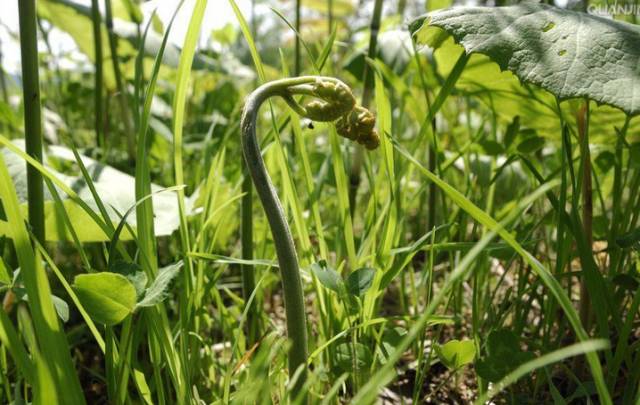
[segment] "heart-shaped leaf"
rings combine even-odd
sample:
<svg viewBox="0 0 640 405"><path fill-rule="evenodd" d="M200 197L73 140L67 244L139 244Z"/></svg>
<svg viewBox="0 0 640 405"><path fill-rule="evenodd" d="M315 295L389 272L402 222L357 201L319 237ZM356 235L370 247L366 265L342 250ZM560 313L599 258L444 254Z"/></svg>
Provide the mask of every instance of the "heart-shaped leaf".
<svg viewBox="0 0 640 405"><path fill-rule="evenodd" d="M533 153L539 150L544 146L545 140L544 138L537 136L531 136L533 137L528 137L523 140L518 144L517 148L518 152L524 154L528 154Z"/></svg>
<svg viewBox="0 0 640 405"><path fill-rule="evenodd" d="M324 260L322 260L317 263L313 263L311 266L311 270L318 279L323 286L340 294L342 294L344 290L344 284L341 277L334 269L330 268Z"/></svg>
<svg viewBox="0 0 640 405"><path fill-rule="evenodd" d="M401 342L407 333L407 330L401 327L386 328L382 337L381 345L378 348L379 352L380 362L385 365L390 354L394 352Z"/></svg>
<svg viewBox="0 0 640 405"><path fill-rule="evenodd" d="M521 351L518 338L512 331L505 329L500 329L491 332L488 337L486 347L486 356L476 362L475 367L478 375L487 380L493 382L499 381L518 366L530 360L534 357L533 353Z"/></svg>
<svg viewBox="0 0 640 405"><path fill-rule="evenodd" d="M58 315L62 321L66 323L69 319L69 307L66 301L54 295L51 295L52 301L54 305L54 307Z"/></svg>
<svg viewBox="0 0 640 405"><path fill-rule="evenodd" d="M640 62L640 27L627 23L537 3L522 3L517 5L505 7L471 7L442 10L426 14L414 20L410 25L411 32L418 35L418 41L437 47L450 35L465 48L466 53L483 53L499 65L502 70L511 70L521 81L538 85L561 99L584 97L616 107L631 115L640 113L640 78L637 68Z"/></svg>
<svg viewBox="0 0 640 405"><path fill-rule="evenodd" d="M336 347L336 354L337 366L343 370L353 371L355 365L359 370L370 366L373 358L371 351L368 347L359 342L354 344L346 343L342 343Z"/></svg>
<svg viewBox="0 0 640 405"><path fill-rule="evenodd" d="M607 173L615 164L616 158L612 152L608 151L603 151L605 152L600 153L594 161L596 165L603 173Z"/></svg>
<svg viewBox="0 0 640 405"><path fill-rule="evenodd" d="M616 237L616 242L619 247L624 249L633 248L637 248L640 244L640 228L638 228L617 238Z"/></svg>
<svg viewBox="0 0 640 405"><path fill-rule="evenodd" d="M124 276L120 274L108 272L99 272L101 273L85 274L79 275L75 277L73 288L84 308L94 321L108 325L113 325L120 322L133 312L136 304L136 293L135 288L131 282Z"/></svg>
<svg viewBox="0 0 640 405"><path fill-rule="evenodd" d="M503 145L495 141L491 140L483 140L479 142L480 145L488 156L496 156L501 154L504 153L504 149Z"/></svg>
<svg viewBox="0 0 640 405"><path fill-rule="evenodd" d="M361 296L365 294L367 290L371 287L372 282L376 272L374 268L368 268L364 267L366 268L361 268L354 271L347 276L345 284L349 293L355 296Z"/></svg>
<svg viewBox="0 0 640 405"><path fill-rule="evenodd" d="M476 352L475 343L471 340L459 340L455 339L449 341L443 345L436 345L435 347L436 353L441 362L447 367L453 370L456 370L467 364L472 362L475 358Z"/></svg>

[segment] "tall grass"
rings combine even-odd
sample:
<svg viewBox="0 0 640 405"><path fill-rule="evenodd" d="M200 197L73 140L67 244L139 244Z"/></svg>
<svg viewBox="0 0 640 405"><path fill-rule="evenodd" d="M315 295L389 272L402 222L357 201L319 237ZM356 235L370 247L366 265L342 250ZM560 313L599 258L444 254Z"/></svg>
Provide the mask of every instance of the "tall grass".
<svg viewBox="0 0 640 405"><path fill-rule="evenodd" d="M480 62L464 54L453 54L447 69L436 69L425 53L412 48L403 70L376 56L375 32L398 26L382 14L382 1L375 2L373 19L358 27L340 24L345 3L328 0L308 12L306 1L280 4L267 16L294 35L297 46L270 46L270 24L257 28L261 18L246 20L234 0L229 0L242 34L225 42L223 34L201 32L208 1L194 1L187 33L179 49L167 41L173 19L158 38L150 23L139 27L134 42L117 35L113 19L124 18L114 3L105 7L111 57L121 114L103 116L99 128L94 104L101 60L96 58L96 75L64 71L64 81L43 85L45 108L58 113L67 126L57 128L61 144L67 145L73 161L52 157L42 163L41 114L38 92L35 10L33 1L20 2L23 56L24 111L2 104L0 123L19 132L22 117L28 150L23 151L7 132L0 135L0 291L4 296L0 319L0 402L67 403L299 403L338 404L439 400L437 395L461 395L461 402L516 401L525 396L533 403L591 402L633 404L639 399L640 354L636 333L640 303L637 278L640 169L635 161L635 117L602 125L597 105L587 105L578 116L564 100L548 106L561 129L541 152L526 153L514 147L491 154L485 148L492 142L506 144L510 128L526 134L527 117L507 119L479 94L468 91L466 72ZM240 115L246 96L259 84L304 72L337 76L376 110L380 149L362 156L358 199L350 198L350 178L355 158L332 124L310 122L276 99L259 112L257 150L272 178L299 260L303 317L308 320L308 353L299 372L287 368L291 350L285 327L285 308L275 242L259 204L255 204L240 149ZM184 265L155 306L135 308L121 323L107 326L99 323L73 286L73 277L86 273L134 271L148 288L180 260ZM96 130L126 124L128 111L133 142L128 145L109 136L104 141L104 162L129 174L131 182L110 186L114 196L126 188L135 204L118 214L95 166L87 165L81 154L94 147ZM481 363L491 360L489 335L506 331L519 338L516 347L528 356L495 378L483 374ZM454 339L471 344L475 353L468 364L452 368L441 350ZM175 195L175 233L158 238L164 216L157 189ZM256 78L235 76L236 65L222 66L215 64L239 48ZM24 199L15 158L29 167L29 199ZM363 70L347 71L352 55L368 47ZM98 242L82 240L83 228L96 227L102 234ZM611 129L615 143L600 143L595 127ZM219 39L220 54L200 50L198 44ZM318 16L321 36L313 19L300 35L300 16ZM65 323L59 318L60 298L66 302L70 316ZM63 73L43 66L44 73L53 80ZM592 302L579 298L581 280ZM356 45L354 30L369 31ZM398 2L398 13L407 12L411 3ZM85 17L86 28L103 17ZM155 46L152 60L143 54ZM503 183L515 172L516 183ZM136 52L119 55L134 44ZM65 231L43 233L60 225ZM18 92L9 85L7 99Z"/></svg>

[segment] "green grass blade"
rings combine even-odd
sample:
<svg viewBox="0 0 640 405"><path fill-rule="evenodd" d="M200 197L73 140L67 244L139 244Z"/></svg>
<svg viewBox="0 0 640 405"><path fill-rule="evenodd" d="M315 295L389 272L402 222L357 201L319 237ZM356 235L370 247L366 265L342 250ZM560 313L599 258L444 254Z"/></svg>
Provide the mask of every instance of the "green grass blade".
<svg viewBox="0 0 640 405"><path fill-rule="evenodd" d="M260 82L264 82L266 78L263 65L253 37L251 29L248 24L237 4L234 0L229 0L229 4L231 5L241 29L241 30L249 48L251 56L257 71Z"/></svg>
<svg viewBox="0 0 640 405"><path fill-rule="evenodd" d="M70 356L70 349L53 304L50 285L38 254L32 248L31 241L23 220L13 183L5 165L4 160L0 155L0 199L11 230L11 235L20 267L25 286L29 297L29 307L34 321L34 325L41 351L48 353L43 359L42 365L47 367L47 372L52 375L57 387L57 392L65 395L66 400L71 404L81 404L85 403L78 378Z"/></svg>
<svg viewBox="0 0 640 405"><path fill-rule="evenodd" d="M4 309L0 310L0 341L9 351L17 366L19 371L30 384L34 384L35 370L32 362L16 330Z"/></svg>
<svg viewBox="0 0 640 405"><path fill-rule="evenodd" d="M173 130L174 134L173 147L174 178L176 185L185 185L183 165L183 132L188 90L194 56L202 22L207 4L207 0L197 0L195 4L183 45L177 72L176 87L173 103ZM188 364L189 350L199 351L198 345L188 350L189 342L197 345L197 341L188 335L190 331L190 326L193 321L195 311L191 308L193 301L190 297L197 296L202 292L193 291L193 263L189 257L184 257L185 265L182 271L182 287L180 297L180 322L181 326L180 347L180 354L183 364ZM191 244L185 204L185 190L178 190L177 194L180 224L179 228L182 251L187 253L191 248ZM179 391L179 398L187 403L191 402L191 375L194 371L187 367L179 371L184 375L185 380L177 387Z"/></svg>
<svg viewBox="0 0 640 405"><path fill-rule="evenodd" d="M153 217L153 202L144 198L151 194L151 184L148 159L149 127L149 121L152 103L156 88L157 81L168 39L173 24L182 2L176 9L166 29L159 49L155 59L151 75L149 79L142 110L140 111L139 126L137 130L137 147L135 173L135 197L137 201L144 201L140 204L136 204L136 217L138 244L141 251L146 258L148 265L146 269L149 275L154 277L157 273L156 244ZM144 39L139 50L139 54L143 55L144 45ZM145 29L144 38L146 38L150 22Z"/></svg>

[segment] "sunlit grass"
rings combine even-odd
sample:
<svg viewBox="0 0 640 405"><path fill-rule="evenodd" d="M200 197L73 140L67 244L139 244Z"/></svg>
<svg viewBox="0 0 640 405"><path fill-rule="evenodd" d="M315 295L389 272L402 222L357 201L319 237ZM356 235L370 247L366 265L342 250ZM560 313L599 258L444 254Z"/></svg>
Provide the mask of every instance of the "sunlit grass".
<svg viewBox="0 0 640 405"><path fill-rule="evenodd" d="M341 22L344 5L330 1L312 10L302 2L302 19L296 22L293 2L278 4L253 18L229 0L238 24L209 34L202 31L206 8L218 4L199 0L184 8L191 21L179 49L168 40L175 20L162 27L154 13L140 25L138 4L113 1L113 14L101 20L80 10L68 20L86 27L116 18L133 24L130 38L111 31L109 59L97 61L95 74L61 70L42 60L31 63L53 81L42 82L44 111L62 116L54 145L65 146L71 161L52 155L42 163L32 154L34 105L15 106L0 100L0 265L0 403L91 403L138 404L208 403L221 404L426 402L455 397L466 403L494 400L512 403L584 402L634 404L640 399L638 239L640 170L636 118L606 115L593 103L565 101L543 105L560 133L546 134L527 117L547 97L527 86L517 94L469 87L468 71L478 72L485 60L443 49L431 55L407 40L375 39L382 52L402 43L407 53L364 52L377 21L363 21L352 27ZM260 149L295 245L303 297L298 319L306 319L306 354L287 341L286 295L274 242L267 216L250 183L241 146L241 113L247 97L258 85L290 76L298 65L303 75L335 76L349 85L359 102L369 90L381 147L367 153L338 135L335 124L312 122L299 111L311 98L309 92L286 103L274 97L258 112L256 130ZM78 288L75 277L115 272L123 291L95 288L94 295ZM378 37L404 27L385 1ZM587 173L593 174L593 223L585 226L584 196ZM46 192L39 197L23 186L28 166L30 179L40 178ZM121 73L120 85L99 78L101 69ZM34 209L57 234L43 236ZM106 168L117 168L122 176L110 181L100 174ZM123 316L112 323L103 320L109 308ZM275 43L269 36L289 32L289 42ZM580 282L592 293L590 302L579 297ZM529 90L531 98L500 109ZM354 167L360 168L360 181L354 198ZM41 0L54 10L70 10L60 3ZM133 304L120 299L124 290L136 295ZM296 371L288 365L292 354L303 365ZM93 240L84 239L88 227L97 231ZM14 139L27 138L26 152ZM101 162L89 164L85 156L96 156ZM580 117L587 119L587 128L578 129ZM615 142L601 142L602 130ZM372 78L367 91L363 77Z"/></svg>

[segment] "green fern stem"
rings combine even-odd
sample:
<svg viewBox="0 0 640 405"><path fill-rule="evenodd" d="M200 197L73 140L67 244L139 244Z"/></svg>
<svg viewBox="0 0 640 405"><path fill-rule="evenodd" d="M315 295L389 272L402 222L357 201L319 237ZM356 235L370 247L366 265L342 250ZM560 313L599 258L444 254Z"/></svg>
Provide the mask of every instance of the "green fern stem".
<svg viewBox="0 0 640 405"><path fill-rule="evenodd" d="M282 281L286 316L287 332L292 345L289 354L288 364L291 377L299 368L303 368L292 393L298 394L306 379L307 345L307 326L303 290L296 251L291 232L278 196L264 164L256 134L256 125L260 107L269 97L281 96L294 111L304 117L323 122L338 121L338 132L345 137L358 141L370 149L377 147L379 140L378 135L370 124L373 117L371 113L357 106L351 90L343 83L335 78L315 76L304 76L269 82L259 87L246 98L241 120L242 145L247 167L262 204L270 226L277 254ZM315 99L303 106L293 99L297 95L311 96ZM358 120L362 120L360 126Z"/></svg>

